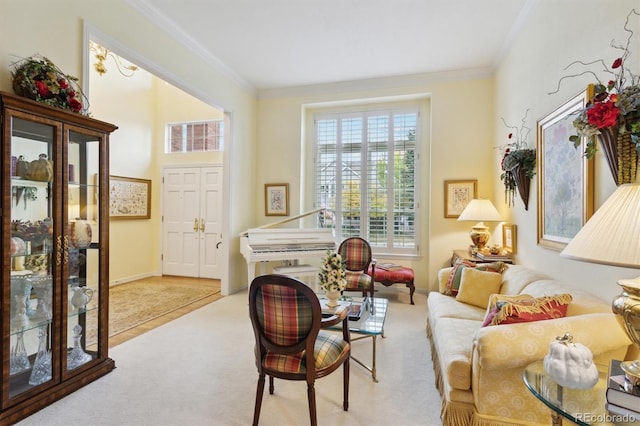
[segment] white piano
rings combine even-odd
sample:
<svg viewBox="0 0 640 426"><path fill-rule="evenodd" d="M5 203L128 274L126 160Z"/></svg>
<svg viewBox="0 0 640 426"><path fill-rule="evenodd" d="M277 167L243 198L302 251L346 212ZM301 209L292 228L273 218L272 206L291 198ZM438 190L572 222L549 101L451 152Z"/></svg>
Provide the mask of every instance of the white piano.
<svg viewBox="0 0 640 426"><path fill-rule="evenodd" d="M291 221L318 211L318 210L259 228L252 228L240 235L240 250L248 264L248 284L250 285L256 275L256 266L259 262L295 260L309 258L320 259L326 255L326 250L336 250L335 236L332 229L314 228L295 228L277 229L267 228Z"/></svg>

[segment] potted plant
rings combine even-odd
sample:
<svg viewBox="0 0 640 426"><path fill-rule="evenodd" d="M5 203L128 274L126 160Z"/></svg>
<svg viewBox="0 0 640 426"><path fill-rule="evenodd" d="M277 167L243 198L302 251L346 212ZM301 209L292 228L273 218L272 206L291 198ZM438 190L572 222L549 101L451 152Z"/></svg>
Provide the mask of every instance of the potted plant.
<svg viewBox="0 0 640 426"><path fill-rule="evenodd" d="M580 110L578 116L573 122L576 133L569 138L576 148L581 144L582 137L588 138L584 155L589 159L593 158L599 141L616 185L635 182L640 144L640 77L631 73L624 67L631 53L629 47L633 33L628 27L630 16L640 14L633 10L628 14L624 29L629 34L624 47L612 41L611 47L621 51L621 56L616 58L609 67L602 59L586 63L581 61L570 63L567 69L576 64L587 66L596 64L601 66L608 77L606 83L602 82L594 72L587 70L576 74L565 76L560 80L584 74L592 74L598 83L589 86L590 99L584 109Z"/></svg>
<svg viewBox="0 0 640 426"><path fill-rule="evenodd" d="M502 117L504 125L513 130L508 135L509 142L499 148L502 152L501 168L502 172L500 178L505 186L505 202L510 206L514 205L516 190L519 194L527 211L528 207L530 184L530 180L535 176L536 170L536 150L529 148L526 141L531 131L525 124L529 109L527 109L521 123L520 127L508 125Z"/></svg>

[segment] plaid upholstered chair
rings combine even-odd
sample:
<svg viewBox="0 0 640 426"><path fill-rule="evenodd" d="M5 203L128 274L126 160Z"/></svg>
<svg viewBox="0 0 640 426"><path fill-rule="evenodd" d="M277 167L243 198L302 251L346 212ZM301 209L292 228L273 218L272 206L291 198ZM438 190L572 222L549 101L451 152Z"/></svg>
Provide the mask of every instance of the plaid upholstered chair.
<svg viewBox="0 0 640 426"><path fill-rule="evenodd" d="M257 277L252 282L249 293L249 309L256 340L256 363L259 375L255 403L253 424L258 425L265 382L265 375L269 375L269 393L274 394L274 377L282 379L306 381L311 426L317 424L314 380L324 377L343 366L343 410L348 411L350 341L347 314L347 308L340 314L323 319L319 300L315 293L305 283L288 276L271 274ZM342 335L320 329L335 325L343 322L343 330Z"/></svg>
<svg viewBox="0 0 640 426"><path fill-rule="evenodd" d="M375 261L369 275L369 267L372 263L372 251L370 245L365 239L358 237L351 237L344 240L339 246L338 251L346 265L346 273L347 285L344 291L361 291L364 297L368 292L373 299L374 293Z"/></svg>

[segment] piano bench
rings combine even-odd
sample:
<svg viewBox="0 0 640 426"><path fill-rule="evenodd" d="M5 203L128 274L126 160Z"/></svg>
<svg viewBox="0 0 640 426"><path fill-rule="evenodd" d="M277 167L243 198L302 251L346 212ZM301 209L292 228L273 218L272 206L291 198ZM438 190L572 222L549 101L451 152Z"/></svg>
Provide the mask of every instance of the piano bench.
<svg viewBox="0 0 640 426"><path fill-rule="evenodd" d="M401 269L393 270L387 270L377 267L379 268L375 268L375 275L374 277L375 281L380 283L387 287L396 284L405 284L410 290L410 301L413 306L414 304L413 296L415 291L414 278L414 272L412 268L406 267L402 267ZM371 265L367 274L372 275L372 266Z"/></svg>
<svg viewBox="0 0 640 426"><path fill-rule="evenodd" d="M280 274L290 276L298 279L306 284L313 289L317 294L319 291L317 277L319 273L319 268L306 264L301 265L283 266L278 266L273 268L273 274Z"/></svg>

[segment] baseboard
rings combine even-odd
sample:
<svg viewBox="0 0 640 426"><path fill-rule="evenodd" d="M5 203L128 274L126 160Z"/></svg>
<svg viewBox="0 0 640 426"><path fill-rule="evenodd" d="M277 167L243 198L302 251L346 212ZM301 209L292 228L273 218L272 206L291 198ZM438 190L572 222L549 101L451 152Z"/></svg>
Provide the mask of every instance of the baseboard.
<svg viewBox="0 0 640 426"><path fill-rule="evenodd" d="M152 273L144 273L146 274L141 274L124 278L119 279L110 281L109 286L111 287L119 285L138 280L154 276L159 276L158 274Z"/></svg>

